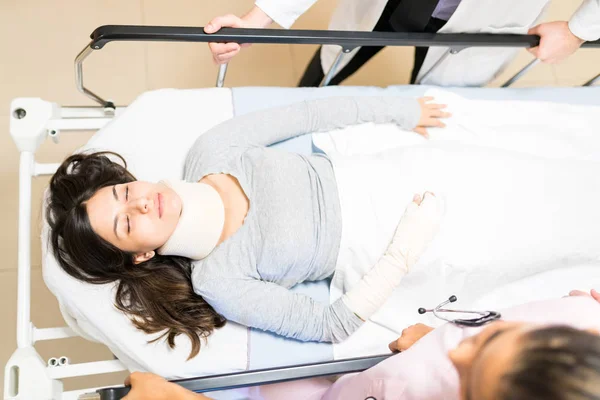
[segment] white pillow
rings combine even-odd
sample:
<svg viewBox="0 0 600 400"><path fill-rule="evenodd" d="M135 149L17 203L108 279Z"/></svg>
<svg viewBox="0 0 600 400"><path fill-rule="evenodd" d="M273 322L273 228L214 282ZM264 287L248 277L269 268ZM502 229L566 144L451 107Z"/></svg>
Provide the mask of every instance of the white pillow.
<svg viewBox="0 0 600 400"><path fill-rule="evenodd" d="M81 282L69 276L61 269L48 248L49 228L45 221L42 232L43 270L45 282L53 294L58 298L61 310L69 326L84 337L104 343L131 370L146 370L168 377L187 377L233 371L246 370L248 362L248 328L229 322L210 336L207 344L203 344L199 355L186 362L191 346L189 339L180 335L176 341L177 347L172 351L164 341L148 344L152 337L136 329L126 316L114 307L116 284L94 285ZM95 134L81 150L111 150L125 157L130 171L140 180L155 181L162 179L181 179L186 154L198 136L213 126L233 116L232 97L230 89L209 89L185 90L166 89L149 92L140 96L117 118Z"/></svg>

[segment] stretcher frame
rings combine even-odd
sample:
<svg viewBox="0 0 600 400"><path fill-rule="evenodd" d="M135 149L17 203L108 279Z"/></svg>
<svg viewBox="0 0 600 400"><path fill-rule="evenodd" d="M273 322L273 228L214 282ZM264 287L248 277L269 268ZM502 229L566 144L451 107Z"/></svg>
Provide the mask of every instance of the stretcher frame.
<svg viewBox="0 0 600 400"><path fill-rule="evenodd" d="M47 137L58 143L61 131L99 130L126 108L104 99L83 85L83 62L93 51L102 49L110 41L234 42L259 44L328 44L339 45L341 49L334 63L323 79L321 86L328 85L344 55L360 46L440 46L449 48L444 55L422 79L448 57L470 47L506 47L529 48L539 45L539 37L532 35L451 34L373 32L223 28L218 33L209 35L200 27L124 26L112 25L98 27L91 35L92 40L75 58L75 77L78 90L100 105L92 107L73 107L63 106L37 98L17 98L12 101L10 113L10 133L20 153L19 178L17 345L16 350L5 367L4 400L25 400L50 399L61 400L90 399L113 400L120 399L127 392L128 388L94 388L64 392L62 379L123 371L127 368L117 359L74 364L70 365L66 357L44 361L33 346L38 341L63 339L78 336L74 331L67 327L37 329L31 321L30 312L31 290L31 183L34 176L54 174L59 163L37 163L34 154ZM362 371L385 359L387 355L293 366L181 380L176 382L197 391L210 391L286 381L311 377ZM535 60L526 66L502 86L509 86L521 77L536 64ZM223 87L228 65L222 65L218 73L216 87ZM600 41L583 43L583 47L600 48ZM600 74L583 85L590 86L600 81Z"/></svg>

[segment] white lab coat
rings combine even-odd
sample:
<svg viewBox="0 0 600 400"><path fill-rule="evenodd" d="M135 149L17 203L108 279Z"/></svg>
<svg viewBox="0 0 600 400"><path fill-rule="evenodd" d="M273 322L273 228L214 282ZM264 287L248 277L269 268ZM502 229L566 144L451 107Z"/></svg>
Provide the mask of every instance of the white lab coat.
<svg viewBox="0 0 600 400"><path fill-rule="evenodd" d="M524 34L538 22L550 0L462 0L456 11L439 33L507 33ZM469 48L449 57L435 69L422 83L444 86L479 86L484 85L500 73L513 58L518 49L486 48ZM330 22L329 30L348 30L369 31L374 28L388 0L339 0L338 6ZM297 18L312 6L317 0L256 0L256 5L283 27L290 28ZM572 32L585 40L596 40L600 38L600 0L584 0L581 6L571 19L569 25ZM435 47L430 49L419 74L418 80L442 57L448 48ZM321 57L323 70L328 71L340 50L339 46L323 46ZM343 68L358 49L343 57L339 68Z"/></svg>

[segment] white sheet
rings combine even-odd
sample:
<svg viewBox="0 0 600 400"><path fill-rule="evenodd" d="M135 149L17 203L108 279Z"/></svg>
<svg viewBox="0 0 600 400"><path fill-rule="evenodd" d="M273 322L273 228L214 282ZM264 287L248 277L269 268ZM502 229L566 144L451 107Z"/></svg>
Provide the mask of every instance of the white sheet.
<svg viewBox="0 0 600 400"><path fill-rule="evenodd" d="M355 283L383 252L404 209L413 193L431 189L444 200L446 209L440 232L419 264L403 282L390 301L349 340L334 346L335 358L388 352L386 344L397 337L403 327L416 322L439 323L430 317L419 316L416 311L420 307L433 307L455 293L459 298L461 308L484 306L497 308L534 299L564 295L576 284L584 289L600 284L600 264L595 264L600 254L600 162L599 107L578 107L540 103L476 101L466 100L446 92L432 91L438 100L448 101L454 114L446 129L431 132L432 139L428 142L418 136L390 126L375 130L369 124L331 133L315 135L314 142L333 159L339 188L344 224L338 272L332 283L331 294L333 300ZM384 153L373 156L383 149L389 149ZM599 273L591 274L596 266Z"/></svg>
<svg viewBox="0 0 600 400"><path fill-rule="evenodd" d="M365 124L327 133L313 135L313 141L318 147L327 148L335 155L351 156L377 153L392 148L434 143L439 144L456 143L495 148L554 158L574 158L586 160L600 159L600 106L573 105L554 102L503 100L470 100L449 91L437 89L429 89L424 95L435 97L434 101L448 106L447 111L453 113L452 118L443 120L448 126L443 129L429 129L431 139L427 141L417 134L403 131L395 125L381 125Z"/></svg>
<svg viewBox="0 0 600 400"><path fill-rule="evenodd" d="M248 362L248 328L231 323L212 334L198 356L186 362L191 345L188 339L180 336L175 350L171 350L164 341L148 344L152 337L137 330L131 323L128 318L114 307L114 285L90 285L75 280L62 271L51 254L47 252L48 227L45 223L42 237L44 278L48 287L57 298L66 321L76 331L89 338L106 344L117 357L131 370L142 370L151 371L167 377L187 377L233 371L245 370ZM124 155L132 172L139 180L181 179L185 157L192 144L199 135L221 121L231 118L233 113L230 89L175 90L167 89L148 92L141 96L124 111L122 115L97 133L82 150L111 150Z"/></svg>

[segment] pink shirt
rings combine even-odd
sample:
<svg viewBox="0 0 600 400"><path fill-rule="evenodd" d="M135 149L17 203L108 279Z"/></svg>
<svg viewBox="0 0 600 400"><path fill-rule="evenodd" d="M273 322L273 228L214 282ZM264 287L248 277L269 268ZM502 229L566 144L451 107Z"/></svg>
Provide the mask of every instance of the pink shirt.
<svg viewBox="0 0 600 400"><path fill-rule="evenodd" d="M454 349L464 339L478 333L483 328L460 328L452 324L445 324L421 339L407 351L397 354L374 367L361 373L343 376L333 384L325 379L311 379L295 382L258 387L255 393L265 400L433 400L451 400L458 399L458 376L447 355L448 351ZM504 320L529 322L544 325L566 325L581 329L594 328L600 330L600 304L591 298L583 297L568 297L564 298L530 303L501 311Z"/></svg>

